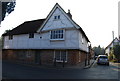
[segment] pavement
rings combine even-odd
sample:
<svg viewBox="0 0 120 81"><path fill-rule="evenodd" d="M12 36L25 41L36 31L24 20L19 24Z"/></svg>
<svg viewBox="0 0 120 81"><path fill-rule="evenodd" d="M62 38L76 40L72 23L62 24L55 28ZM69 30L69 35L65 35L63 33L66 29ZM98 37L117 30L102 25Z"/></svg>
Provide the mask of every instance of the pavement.
<svg viewBox="0 0 120 81"><path fill-rule="evenodd" d="M90 65L85 66L84 69L86 69L90 68L94 65L96 60L91 59L90 61Z"/></svg>
<svg viewBox="0 0 120 81"><path fill-rule="evenodd" d="M65 63L64 68L62 64L56 64L56 66L52 65L54 64L48 65L42 65L30 63L23 63L10 61L9 62L20 64L26 66L36 67L43 68L56 69L88 69L89 68L94 64L95 60L91 59L90 61L90 65L87 64L85 67L85 62L83 62L77 65L71 65L73 66L69 65L66 65ZM6 61L5 59L4 61Z"/></svg>

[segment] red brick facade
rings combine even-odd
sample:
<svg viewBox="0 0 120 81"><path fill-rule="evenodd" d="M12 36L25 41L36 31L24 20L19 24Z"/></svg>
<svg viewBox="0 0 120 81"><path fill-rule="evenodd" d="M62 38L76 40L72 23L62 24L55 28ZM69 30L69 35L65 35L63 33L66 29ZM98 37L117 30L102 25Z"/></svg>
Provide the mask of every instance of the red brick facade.
<svg viewBox="0 0 120 81"><path fill-rule="evenodd" d="M56 50L3 50L2 53L2 57L3 59L12 60L21 61L25 62L29 62L36 63L37 61L37 63L41 62L41 64L53 64L54 62L54 51ZM78 50L66 50L67 52L67 60L66 64L73 65L75 65L85 61L86 57L86 53L82 51Z"/></svg>

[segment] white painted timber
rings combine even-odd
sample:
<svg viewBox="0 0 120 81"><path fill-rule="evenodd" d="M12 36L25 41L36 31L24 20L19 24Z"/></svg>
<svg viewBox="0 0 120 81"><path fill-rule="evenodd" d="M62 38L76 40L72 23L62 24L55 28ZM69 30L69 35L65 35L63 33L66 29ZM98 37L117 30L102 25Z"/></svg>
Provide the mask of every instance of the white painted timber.
<svg viewBox="0 0 120 81"><path fill-rule="evenodd" d="M84 36L83 37L83 44L82 41L82 34L79 30L79 48L84 51L88 52L88 43Z"/></svg>
<svg viewBox="0 0 120 81"><path fill-rule="evenodd" d="M55 29L68 28L73 28L74 27L75 28L73 25L68 19L59 9L58 7L49 19L43 28L42 31L52 30ZM60 15L60 19L54 19L54 16L57 16Z"/></svg>
<svg viewBox="0 0 120 81"><path fill-rule="evenodd" d="M50 31L45 32L40 34L36 33L34 34L34 38L29 38L29 35L28 34L18 35L14 35L12 40L9 40L7 35L6 37L5 35L4 44L4 49L80 49L79 36L79 30L75 29L66 29L65 32L65 38L64 40L60 40L52 41L50 39ZM82 49L84 49L83 47ZM40 38L41 37L43 38Z"/></svg>

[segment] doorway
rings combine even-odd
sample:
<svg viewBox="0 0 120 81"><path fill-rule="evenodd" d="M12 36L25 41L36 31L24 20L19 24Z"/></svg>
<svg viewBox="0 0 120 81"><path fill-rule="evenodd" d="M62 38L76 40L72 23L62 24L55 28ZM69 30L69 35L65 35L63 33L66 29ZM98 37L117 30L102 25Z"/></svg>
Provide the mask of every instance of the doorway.
<svg viewBox="0 0 120 81"><path fill-rule="evenodd" d="M35 64L41 64L41 56L40 51L36 51L35 54Z"/></svg>

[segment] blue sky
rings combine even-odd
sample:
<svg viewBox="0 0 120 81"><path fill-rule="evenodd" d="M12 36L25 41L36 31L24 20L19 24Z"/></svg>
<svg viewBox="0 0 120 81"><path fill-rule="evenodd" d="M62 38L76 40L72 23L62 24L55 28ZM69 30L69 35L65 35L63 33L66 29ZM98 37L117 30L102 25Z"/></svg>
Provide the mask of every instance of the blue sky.
<svg viewBox="0 0 120 81"><path fill-rule="evenodd" d="M56 3L60 3L58 4L66 11L64 12L68 12L68 9L70 9L72 16L73 20L82 27L82 28L85 32L87 36L91 42L92 46L96 46L101 45L101 47L105 47L111 42L113 38L112 37L112 31L114 31L115 38L116 37L118 37L118 1L120 0L17 0L16 2L16 6L14 12L13 12L8 16L5 19L1 24L0 33L1 36L2 34L5 30L14 28L26 21L34 20L39 19L46 18L49 13L53 7Z"/></svg>

